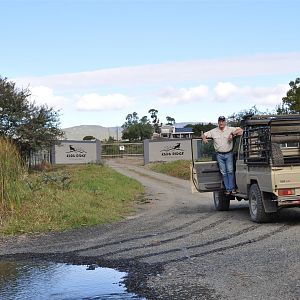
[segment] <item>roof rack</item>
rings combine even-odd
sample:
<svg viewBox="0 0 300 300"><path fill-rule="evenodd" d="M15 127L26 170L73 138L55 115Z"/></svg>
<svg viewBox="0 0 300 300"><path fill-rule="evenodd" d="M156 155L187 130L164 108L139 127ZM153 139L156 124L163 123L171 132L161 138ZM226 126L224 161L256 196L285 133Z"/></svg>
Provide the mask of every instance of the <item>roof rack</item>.
<svg viewBox="0 0 300 300"><path fill-rule="evenodd" d="M300 122L300 114L296 114L276 115L257 115L249 114L245 116L244 116L241 122L241 124L244 128L244 126L259 125L272 125L270 124L276 122L293 121Z"/></svg>
<svg viewBox="0 0 300 300"><path fill-rule="evenodd" d="M296 115L266 115L260 116L246 115L242 123L244 128L243 137L243 145L244 159L245 163L253 165L272 163L274 165L279 165L284 163L284 159L288 162L288 157L283 158L280 160L274 156L273 158L273 150L275 154L278 152L276 147L280 147L279 144L290 143L300 143L300 114Z"/></svg>

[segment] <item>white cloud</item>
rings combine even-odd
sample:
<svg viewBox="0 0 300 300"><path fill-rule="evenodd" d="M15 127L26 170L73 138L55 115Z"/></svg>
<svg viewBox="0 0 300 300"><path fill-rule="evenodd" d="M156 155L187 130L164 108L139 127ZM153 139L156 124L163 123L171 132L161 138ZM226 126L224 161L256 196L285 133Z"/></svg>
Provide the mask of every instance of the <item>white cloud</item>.
<svg viewBox="0 0 300 300"><path fill-rule="evenodd" d="M49 106L50 107L52 107L60 109L64 107L68 104L69 100L66 97L55 95L53 89L50 88L46 86L36 86L31 88L30 87L31 95L31 100L35 102L35 103L39 105L43 105L45 104Z"/></svg>
<svg viewBox="0 0 300 300"><path fill-rule="evenodd" d="M182 88L178 89L170 87L163 90L159 93L158 98L159 103L164 104L181 104L199 101L203 103L211 103L212 99L218 102L243 103L246 105L259 105L272 107L278 105L289 89L289 84L279 84L275 86L267 87L256 86L250 87L239 86L229 82L218 82L213 89L214 93L213 95L209 92L209 88L205 85L201 85L191 88Z"/></svg>
<svg viewBox="0 0 300 300"><path fill-rule="evenodd" d="M238 87L235 85L229 82L219 82L214 89L216 98L218 100L226 100L238 92Z"/></svg>
<svg viewBox="0 0 300 300"><path fill-rule="evenodd" d="M159 93L159 99L160 103L166 104L170 104L187 103L195 101L198 101L206 97L208 93L208 87L204 85L199 86L187 89L185 88L178 89L174 88L168 88Z"/></svg>
<svg viewBox="0 0 300 300"><path fill-rule="evenodd" d="M229 82L219 82L214 89L215 95L215 99L218 100L235 102L237 101L241 101L245 103L249 103L249 101L252 105L275 106L281 102L283 95L284 97L289 89L289 84L279 84L275 86L271 87L241 87Z"/></svg>
<svg viewBox="0 0 300 300"><path fill-rule="evenodd" d="M248 97L256 104L268 106L274 106L280 103L282 99L286 94L286 93L289 89L290 88L288 84L284 85L280 84L274 87L261 87L249 88L249 87L241 89L241 93L247 97Z"/></svg>
<svg viewBox="0 0 300 300"><path fill-rule="evenodd" d="M85 88L91 88L104 86L113 87L161 84L170 85L177 83L190 82L196 82L200 80L207 80L211 79L226 80L226 78L239 77L259 76L264 75L266 76L280 74L288 74L298 72L300 68L300 52L293 53L269 54L259 55L244 57L209 59L149 65L133 66L98 70L89 72L71 73L39 77L34 77L14 79L13 80L26 87L29 83L32 85L43 85L53 88L79 90Z"/></svg>
<svg viewBox="0 0 300 300"><path fill-rule="evenodd" d="M121 110L121 109L130 107L133 103L133 98L120 94L111 94L103 96L96 93L89 93L83 95L79 97L78 101L76 102L76 106L78 110L84 110L88 111L95 110L101 111L106 110Z"/></svg>

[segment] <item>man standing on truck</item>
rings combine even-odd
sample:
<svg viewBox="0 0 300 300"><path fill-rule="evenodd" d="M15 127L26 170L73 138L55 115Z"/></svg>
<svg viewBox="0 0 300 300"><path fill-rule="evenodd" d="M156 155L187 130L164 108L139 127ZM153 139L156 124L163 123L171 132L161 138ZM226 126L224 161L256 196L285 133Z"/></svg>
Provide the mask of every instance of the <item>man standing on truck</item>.
<svg viewBox="0 0 300 300"><path fill-rule="evenodd" d="M213 139L214 144L214 148L216 152L217 159L220 171L221 172L226 190L225 194L236 194L237 192L235 185L234 167L233 154L233 138L236 136L242 135L243 129L239 127L230 127L226 125L226 119L223 115L218 118L218 127L206 132L202 135L203 143L207 144L209 138Z"/></svg>

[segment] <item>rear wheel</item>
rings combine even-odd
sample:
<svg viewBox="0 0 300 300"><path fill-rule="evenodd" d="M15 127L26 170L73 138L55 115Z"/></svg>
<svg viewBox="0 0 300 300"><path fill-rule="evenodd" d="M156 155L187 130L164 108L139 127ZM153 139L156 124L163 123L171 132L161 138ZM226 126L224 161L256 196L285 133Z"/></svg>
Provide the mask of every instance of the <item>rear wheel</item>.
<svg viewBox="0 0 300 300"><path fill-rule="evenodd" d="M214 201L214 205L216 210L219 211L228 211L229 209L230 203L230 199L229 197L225 195L223 191L215 191L214 193L213 191Z"/></svg>
<svg viewBox="0 0 300 300"><path fill-rule="evenodd" d="M278 214L276 213L266 213L264 208L263 201L263 194L260 190L258 184L252 184L249 191L249 209L251 220L258 223L264 223L272 221L273 217Z"/></svg>

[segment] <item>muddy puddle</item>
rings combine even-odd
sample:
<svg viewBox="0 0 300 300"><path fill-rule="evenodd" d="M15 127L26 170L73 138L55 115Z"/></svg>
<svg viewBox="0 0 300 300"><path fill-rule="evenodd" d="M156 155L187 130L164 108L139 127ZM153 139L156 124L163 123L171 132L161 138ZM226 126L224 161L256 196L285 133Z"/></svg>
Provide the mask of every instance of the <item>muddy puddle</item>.
<svg viewBox="0 0 300 300"><path fill-rule="evenodd" d="M142 300L147 300L134 294L125 292L127 291L122 281L127 274L110 268L102 268L95 265L88 266L86 265L73 265L60 263L42 262L18 262L0 261L0 300L22 300L26 299L35 300L64 299L73 300L77 299L102 300L106 299L121 300L135 299Z"/></svg>

